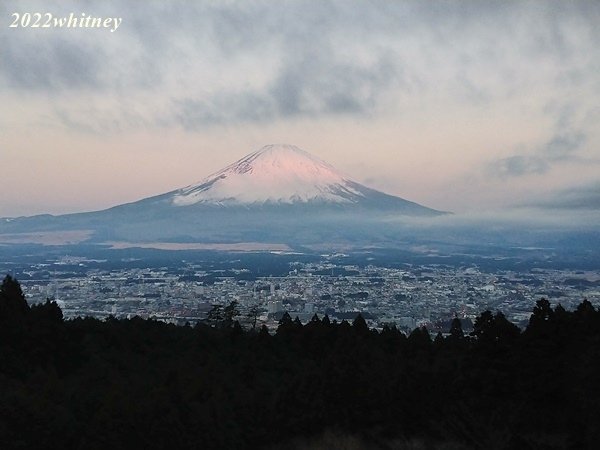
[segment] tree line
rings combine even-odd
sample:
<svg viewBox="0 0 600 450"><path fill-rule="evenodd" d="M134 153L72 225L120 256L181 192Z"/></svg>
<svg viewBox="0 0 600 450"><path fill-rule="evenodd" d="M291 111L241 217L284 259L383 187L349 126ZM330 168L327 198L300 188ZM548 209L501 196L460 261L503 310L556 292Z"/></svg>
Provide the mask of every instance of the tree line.
<svg viewBox="0 0 600 450"><path fill-rule="evenodd" d="M216 317L218 325L177 326L149 319L81 318L64 320L60 308L52 301L29 307L18 282L7 275L0 287L0 449L81 449L170 448L227 449L282 448L297 438L311 438L329 430L359 436L368 448L406 448L392 444L417 439L427 448L537 449L542 448L595 448L600 440L600 312L586 299L572 312L543 299L537 301L526 329L521 331L499 312L484 311L475 319L473 332L465 336L458 319L454 320L449 336L431 336L425 328L417 328L407 336L392 326L372 331L360 315L351 323L316 317L304 325L285 314L273 335L263 327L245 331L225 310Z"/></svg>

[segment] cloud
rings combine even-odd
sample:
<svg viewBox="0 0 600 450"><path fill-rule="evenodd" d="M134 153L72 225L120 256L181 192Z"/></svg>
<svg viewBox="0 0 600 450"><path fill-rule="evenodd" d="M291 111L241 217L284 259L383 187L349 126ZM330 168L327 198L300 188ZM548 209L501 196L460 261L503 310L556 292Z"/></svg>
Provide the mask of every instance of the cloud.
<svg viewBox="0 0 600 450"><path fill-rule="evenodd" d="M497 160L488 165L488 172L500 178L515 177L519 177L534 174L545 174L557 163L568 161L573 162L579 159L577 152L582 148L586 141L586 136L582 131L557 132L545 143L533 151L528 154L519 154Z"/></svg>
<svg viewBox="0 0 600 450"><path fill-rule="evenodd" d="M562 161L576 158L576 151L582 147L586 140L586 136L581 132L573 132L569 133L566 133L555 135L540 151L548 161Z"/></svg>
<svg viewBox="0 0 600 450"><path fill-rule="evenodd" d="M548 209L584 210L600 211L600 181L581 185L564 189L541 198L539 200L528 205Z"/></svg>
<svg viewBox="0 0 600 450"><path fill-rule="evenodd" d="M383 219L390 223L401 224L412 230L418 230L424 237L437 236L449 232L455 243L468 241L473 242L475 235L483 242L490 242L490 237L494 236L499 237L506 242L528 235L532 239L540 238L549 232L567 231L588 232L594 233L596 241L600 236L596 224L600 217L600 209L571 209L568 214L557 213L556 208L542 208L538 205L532 205L491 211L463 213L424 218L390 217ZM549 242L556 241L559 235L545 235Z"/></svg>
<svg viewBox="0 0 600 450"><path fill-rule="evenodd" d="M544 158L537 156L531 156L515 155L510 157L500 159L491 165L490 170L500 177L515 177L533 174L542 174L548 171L550 165Z"/></svg>
<svg viewBox="0 0 600 450"><path fill-rule="evenodd" d="M160 124L195 130L216 124L230 124L310 117L354 116L366 118L402 113L404 104L430 103L451 111L461 106L490 107L496 102L529 94L534 86L557 89L557 96L575 80L582 90L600 78L594 65L600 54L595 44L600 38L595 19L600 17L598 2L540 2L380 1L292 1L274 5L271 1L243 2L186 2L180 1L146 2L143 9L134 1L65 1L51 8L56 15L85 12L97 16L124 17L120 28L114 34L93 30L0 29L3 46L0 85L13 91L48 96L53 108L64 113L57 121L80 131L106 128L92 123L93 114L82 127L63 119L80 115L81 106L60 97L65 92L86 93L86 100L98 110L106 96L113 99L99 117L113 116L114 129ZM504 163L506 170L527 173L544 170L540 161L521 155ZM124 104L137 103L143 120L130 120L121 114ZM20 11L48 10L47 1L19 1ZM557 142L557 154L570 144ZM1 8L9 16L8 6Z"/></svg>
<svg viewBox="0 0 600 450"><path fill-rule="evenodd" d="M52 91L69 89L92 88L98 89L103 87L100 62L103 58L103 51L99 48L88 48L70 39L62 38L57 38L50 40L29 40L19 45L8 45L2 49L2 75L9 88L27 91Z"/></svg>
<svg viewBox="0 0 600 450"><path fill-rule="evenodd" d="M198 98L181 98L173 101L177 119L186 130L194 130L215 124L231 123L260 122L301 117L314 117L332 115L367 115L376 111L380 98L388 88L399 80L399 73L392 62L383 58L375 66L367 67L354 63L337 62L333 55L326 61L320 61L318 56L288 64L276 77L261 88L243 90L239 92L223 90Z"/></svg>

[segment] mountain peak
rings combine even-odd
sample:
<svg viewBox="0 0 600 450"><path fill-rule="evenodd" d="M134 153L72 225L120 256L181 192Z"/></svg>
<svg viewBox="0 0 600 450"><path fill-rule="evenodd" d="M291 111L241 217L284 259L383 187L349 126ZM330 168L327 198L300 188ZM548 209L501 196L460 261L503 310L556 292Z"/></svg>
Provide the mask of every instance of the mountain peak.
<svg viewBox="0 0 600 450"><path fill-rule="evenodd" d="M296 146L287 144L269 144L241 159L221 171L222 172L231 169L239 173L245 173L246 170L252 171L265 170L270 167L281 172L285 172L289 175L298 175L308 170L316 174L323 171L337 172L333 167L320 159ZM340 178L342 174L338 174Z"/></svg>
<svg viewBox="0 0 600 450"><path fill-rule="evenodd" d="M400 198L367 187L353 180L319 158L293 145L283 144L271 144L251 153L223 169L212 174L197 183L161 196L160 199L175 207L198 206L266 206L291 205L334 206L336 210L351 208L353 212L357 208L375 211L391 211L402 214L425 215L439 214L439 212Z"/></svg>
<svg viewBox="0 0 600 450"><path fill-rule="evenodd" d="M284 154L287 153L297 153L305 155L311 155L305 151L294 145L286 144L268 144L259 149L255 153L263 155L266 154L275 154L280 153Z"/></svg>
<svg viewBox="0 0 600 450"><path fill-rule="evenodd" d="M224 205L268 203L276 204L305 202L345 203L349 202L349 196L361 196L361 193L349 186L349 182L354 183L326 162L295 146L284 144L272 144L263 147L219 171L214 173L197 183L175 192L172 201L175 206L185 206L200 203L212 203Z"/></svg>
<svg viewBox="0 0 600 450"><path fill-rule="evenodd" d="M331 167L331 166L315 156L304 150L294 145L286 144L269 144L250 154L246 157L254 156L258 158L263 158L284 159L289 160L290 158L298 160L299 159L306 159L324 165Z"/></svg>

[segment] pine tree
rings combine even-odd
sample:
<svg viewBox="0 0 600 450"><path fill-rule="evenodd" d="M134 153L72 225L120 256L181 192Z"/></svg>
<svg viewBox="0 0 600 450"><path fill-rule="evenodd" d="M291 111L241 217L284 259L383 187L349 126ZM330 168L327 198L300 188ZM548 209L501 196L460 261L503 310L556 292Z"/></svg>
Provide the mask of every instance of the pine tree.
<svg viewBox="0 0 600 450"><path fill-rule="evenodd" d="M462 327L461 320L456 317L455 316L451 323L450 332L450 338L453 340L460 340L464 338L464 333Z"/></svg>
<svg viewBox="0 0 600 450"><path fill-rule="evenodd" d="M369 330L368 326L365 320L361 314L359 313L354 320L352 324L352 326L355 332L360 333L368 332Z"/></svg>
<svg viewBox="0 0 600 450"><path fill-rule="evenodd" d="M216 327L220 326L224 319L223 311L223 307L221 305L215 304L207 314L207 321L211 326Z"/></svg>
<svg viewBox="0 0 600 450"><path fill-rule="evenodd" d="M527 332L530 334L534 334L539 335L548 333L550 323L554 317L554 312L551 307L550 303L547 299L543 298L536 302L536 305L533 309L531 317L530 315L529 323L527 327Z"/></svg>
<svg viewBox="0 0 600 450"><path fill-rule="evenodd" d="M10 320L22 317L28 313L30 309L28 305L20 285L16 279L9 275L7 275L0 286L0 319L8 319Z"/></svg>
<svg viewBox="0 0 600 450"><path fill-rule="evenodd" d="M254 305L249 308L247 316L250 320L252 323L252 328L253 332L256 329L257 321L259 313L259 309L257 305Z"/></svg>
<svg viewBox="0 0 600 450"><path fill-rule="evenodd" d="M520 331L518 327L507 320L503 313L499 311L494 315L491 311L487 310L482 313L476 320L474 325L474 329L471 335L475 337L480 344L503 343L509 343L520 335Z"/></svg>
<svg viewBox="0 0 600 450"><path fill-rule="evenodd" d="M45 321L58 323L63 320L63 315L62 311L55 301L52 301L48 298L45 303L34 305L31 308L31 314L33 318Z"/></svg>
<svg viewBox="0 0 600 450"><path fill-rule="evenodd" d="M285 334L287 333L294 328L293 320L292 319L289 313L286 310L279 321L279 325L277 329L276 334L279 335Z"/></svg>
<svg viewBox="0 0 600 450"><path fill-rule="evenodd" d="M225 327L232 327L235 317L239 315L238 302L234 300L229 305L224 308L223 313L223 319Z"/></svg>

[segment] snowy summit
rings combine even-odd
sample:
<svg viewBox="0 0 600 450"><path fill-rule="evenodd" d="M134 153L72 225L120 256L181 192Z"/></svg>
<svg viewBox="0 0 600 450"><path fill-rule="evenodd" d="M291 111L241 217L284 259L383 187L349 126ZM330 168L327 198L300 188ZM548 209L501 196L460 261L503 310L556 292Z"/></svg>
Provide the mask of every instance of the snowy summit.
<svg viewBox="0 0 600 450"><path fill-rule="evenodd" d="M172 203L177 206L185 206L197 204L211 204L234 205L267 203L272 204L283 204L316 202L321 203L355 203L366 197L360 184L346 177L329 164L295 146L279 144L265 146L197 183L173 192Z"/></svg>

